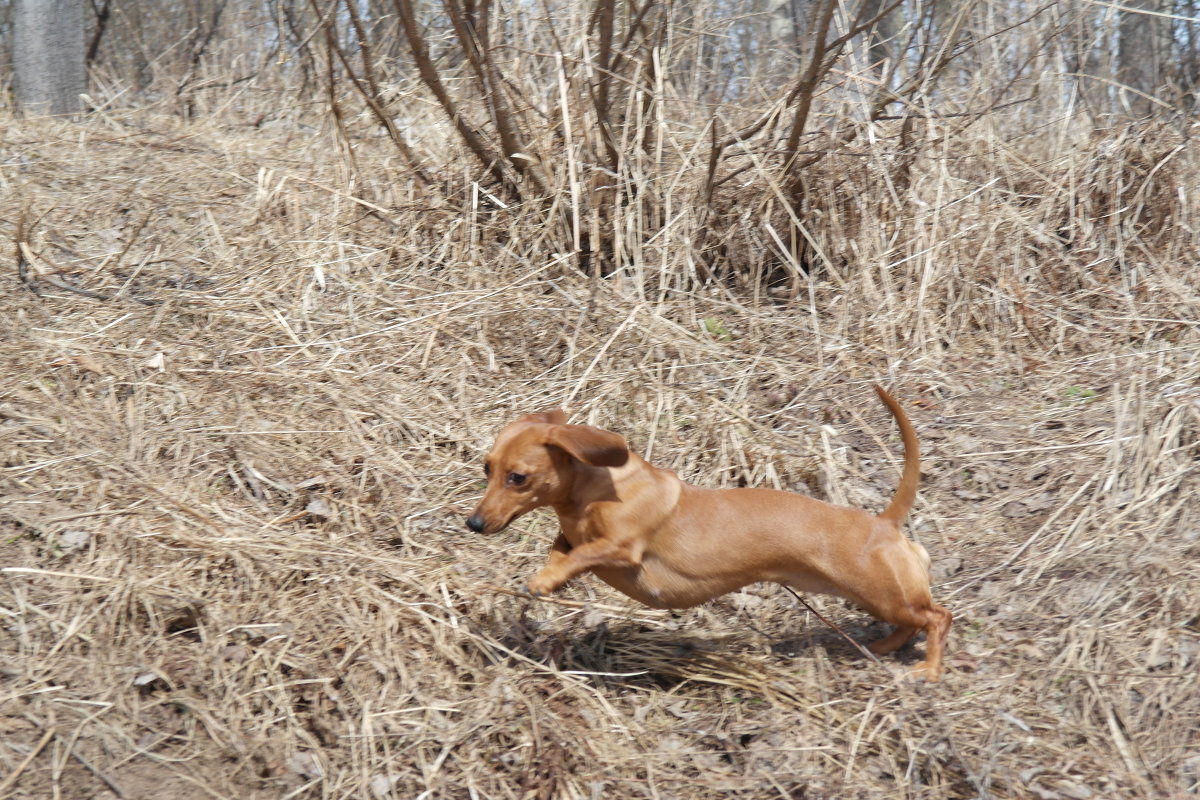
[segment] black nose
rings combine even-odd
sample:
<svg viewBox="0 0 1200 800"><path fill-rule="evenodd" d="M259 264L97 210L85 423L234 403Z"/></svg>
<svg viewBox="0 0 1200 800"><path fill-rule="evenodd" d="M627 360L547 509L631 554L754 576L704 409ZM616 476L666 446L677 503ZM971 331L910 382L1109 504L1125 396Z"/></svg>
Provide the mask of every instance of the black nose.
<svg viewBox="0 0 1200 800"><path fill-rule="evenodd" d="M471 531L479 533L484 531L486 524L482 517L478 515L473 515L466 520L466 525Z"/></svg>

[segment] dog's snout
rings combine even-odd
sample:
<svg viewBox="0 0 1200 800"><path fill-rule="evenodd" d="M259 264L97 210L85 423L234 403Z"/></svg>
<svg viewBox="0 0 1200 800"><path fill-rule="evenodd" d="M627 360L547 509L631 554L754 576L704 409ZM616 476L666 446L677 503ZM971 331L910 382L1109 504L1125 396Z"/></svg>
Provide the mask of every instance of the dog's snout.
<svg viewBox="0 0 1200 800"><path fill-rule="evenodd" d="M478 514L475 514L466 519L466 526L473 532L480 533L485 530L486 524L482 516Z"/></svg>

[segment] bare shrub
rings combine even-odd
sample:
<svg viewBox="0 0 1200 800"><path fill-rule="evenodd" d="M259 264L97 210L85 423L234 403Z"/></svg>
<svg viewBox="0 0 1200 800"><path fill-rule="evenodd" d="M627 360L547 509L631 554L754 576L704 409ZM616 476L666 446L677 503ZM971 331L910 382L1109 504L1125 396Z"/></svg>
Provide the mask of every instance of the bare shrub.
<svg viewBox="0 0 1200 800"><path fill-rule="evenodd" d="M1195 793L1200 534L1199 162L1188 120L1117 118L1118 91L1081 67L1104 42L1076 39L1099 5L940 4L834 9L827 39L806 39L827 5L638 4L479 6L412 5L334 0L165 4L114 3L93 71L94 111L78 124L0 116L0 229L13 244L0 292L0 796L43 797L813 798L1180 797ZM519 413L552 406L626 435L639 454L701 486L771 486L876 509L895 483L893 426L866 386L886 378L906 404L921 439L924 479L909 529L932 553L935 596L956 613L945 683L927 688L902 677L917 651L870 663L786 596L761 586L680 613L642 609L585 576L543 603L520 592L556 534L551 519L535 513L494 539L467 534L461 522L482 488L480 461L496 430ZM816 598L818 610L860 641L878 634L857 610ZM801 79L817 75L793 152Z"/></svg>

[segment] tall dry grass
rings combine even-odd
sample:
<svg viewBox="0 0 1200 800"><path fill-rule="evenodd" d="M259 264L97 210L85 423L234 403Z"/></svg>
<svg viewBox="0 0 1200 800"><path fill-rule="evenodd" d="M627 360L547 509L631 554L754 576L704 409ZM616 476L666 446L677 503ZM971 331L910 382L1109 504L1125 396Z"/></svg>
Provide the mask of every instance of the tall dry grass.
<svg viewBox="0 0 1200 800"><path fill-rule="evenodd" d="M589 155L605 148L558 61L515 52L504 74L531 76L524 94L568 97L533 134L547 191L489 182L430 95L414 81L387 84L426 183L351 87L335 83L340 122L273 77L189 92L189 120L173 98L128 108L120 98L80 123L5 118L0 155L0 221L25 250L0 279L0 453L0 793L20 797L922 797L1164 798L1198 791L1198 475L1197 152L1188 127L1166 121L1100 126L1066 93L1023 94L1054 62L1023 28L1028 81L999 96L998 39L975 32L974 59L950 64L919 118L863 120L861 100L840 85L817 97L823 136L860 126L807 170L802 204L787 192L775 145L731 146L711 176L712 119L728 131L757 120L780 95L748 91L737 103L698 105L662 73L648 116L622 127L620 170L611 176ZM492 538L469 535L460 522L481 489L480 460L498 426L525 410L565 404L575 419L619 430L648 458L701 485L769 485L881 509L897 478L898 440L866 384L886 380L905 401L923 444L924 484L908 528L934 555L935 594L956 613L945 682L931 688L903 677L922 646L875 665L774 588L760 585L687 612L648 611L584 577L546 603L519 594L555 534L552 518L537 513ZM852 636L866 640L883 629L837 601L808 598Z"/></svg>

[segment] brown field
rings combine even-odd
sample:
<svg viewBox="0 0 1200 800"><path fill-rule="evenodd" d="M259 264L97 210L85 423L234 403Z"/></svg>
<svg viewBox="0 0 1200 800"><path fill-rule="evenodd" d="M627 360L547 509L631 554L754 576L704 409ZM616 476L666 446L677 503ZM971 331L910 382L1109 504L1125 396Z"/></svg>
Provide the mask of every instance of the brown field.
<svg viewBox="0 0 1200 800"><path fill-rule="evenodd" d="M972 157L917 162L905 220L888 220L854 196L829 209L821 239L844 257L781 281L696 281L688 217L636 243L636 269L599 279L552 252L522 207L501 207L452 174L438 194L422 191L379 139L360 140L352 171L328 129L282 120L253 129L230 115L186 123L165 115L109 112L80 123L5 119L0 152L0 231L29 247L22 275L12 254L0 279L0 796L19 798L876 798L1169 798L1200 792L1200 293L1200 162L1196 144L1164 126L1083 134L1067 125L1016 151L979 132L953 145ZM648 611L587 576L540 603L520 594L555 534L553 515L539 511L492 538L469 534L461 522L482 489L481 460L497 428L520 412L564 404L574 419L621 431L638 451L699 485L771 485L880 511L898 477L899 437L868 385L893 387L923 442L923 486L907 528L932 554L936 598L956 613L944 683L929 686L905 678L923 643L874 664L775 586L761 585L686 612ZM806 598L859 641L885 629L839 600ZM679 183L674 213L686 212L696 184Z"/></svg>

